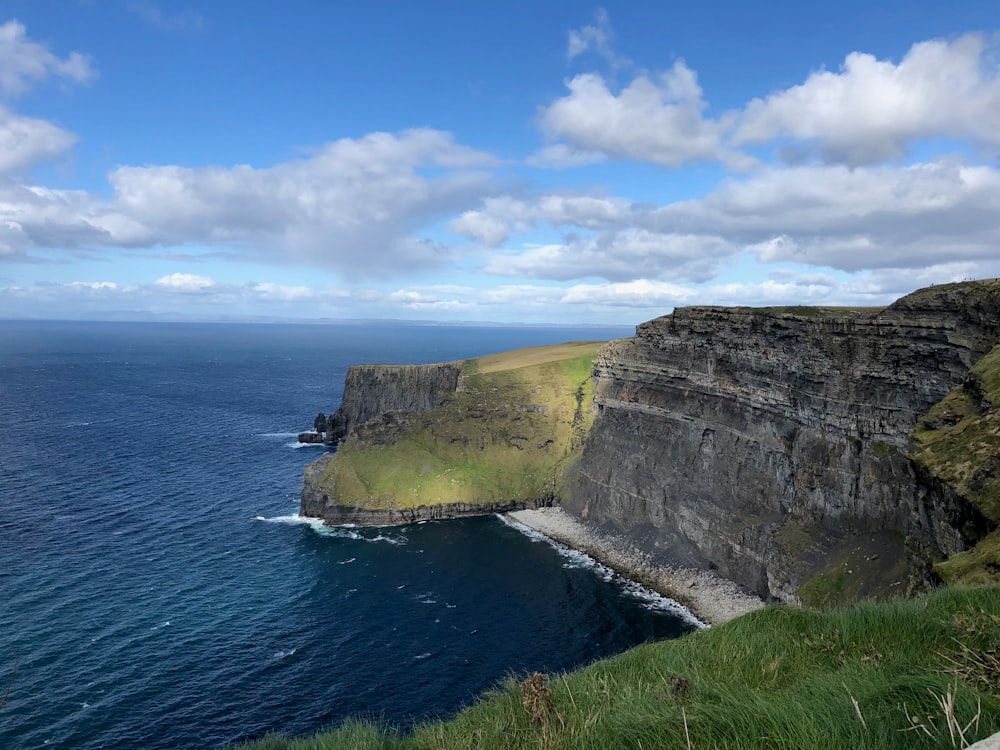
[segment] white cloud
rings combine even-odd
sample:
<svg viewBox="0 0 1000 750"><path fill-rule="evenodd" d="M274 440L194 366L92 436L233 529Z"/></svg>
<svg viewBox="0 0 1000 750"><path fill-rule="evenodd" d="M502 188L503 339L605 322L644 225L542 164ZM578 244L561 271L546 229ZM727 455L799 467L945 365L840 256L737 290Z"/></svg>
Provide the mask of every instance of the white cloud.
<svg viewBox="0 0 1000 750"><path fill-rule="evenodd" d="M610 159L631 160L675 167L694 162L736 158L723 148L721 138L724 128L722 124L702 117L707 106L694 72L680 59L669 71L652 77L646 74L637 75L627 87L616 93L611 90L607 81L596 73L579 74L566 83L570 93L541 110L537 123L548 140L561 141L533 156L535 163L594 160L591 155L601 154Z"/></svg>
<svg viewBox="0 0 1000 750"><path fill-rule="evenodd" d="M177 272L157 279L154 283L157 286L169 289L173 291L189 293L198 293L212 288L216 286L215 280L209 277L186 273Z"/></svg>
<svg viewBox="0 0 1000 750"><path fill-rule="evenodd" d="M570 237L563 243L530 248L514 254L493 255L486 264L486 272L498 275L566 281L589 278L601 278L611 281L627 281L642 278L667 278L692 281L707 281L718 272L726 260L737 254L739 249L720 236L709 235L660 233L638 228L631 227L582 237Z"/></svg>
<svg viewBox="0 0 1000 750"><path fill-rule="evenodd" d="M114 171L109 178L115 190L114 206L147 229L146 244L176 245L191 242L242 243L260 258L280 257L333 268L353 278L439 266L445 259L438 247L412 239L411 234L437 215L445 215L479 200L491 184L488 176L469 168L495 163L492 157L456 144L449 134L431 130L412 130L398 135L375 133L356 140L346 138L326 145L308 157L263 169L242 165L231 168L125 167ZM443 171L437 177L424 176L420 171L433 166Z"/></svg>
<svg viewBox="0 0 1000 750"><path fill-rule="evenodd" d="M452 231L466 236L489 247L500 247L512 233L523 233L531 227L549 225L558 227L566 226L593 230L623 222L631 212L631 202L620 198L582 195L568 193L551 193L521 198L503 196L487 198L479 209L466 211L458 218L449 223L448 228Z"/></svg>
<svg viewBox="0 0 1000 750"><path fill-rule="evenodd" d="M499 218L481 210L470 210L462 213L460 217L449 222L448 227L450 231L466 236L489 247L497 247L506 242L510 234L510 229L507 223Z"/></svg>
<svg viewBox="0 0 1000 750"><path fill-rule="evenodd" d="M63 78L79 83L88 83L96 77L96 72L87 56L74 52L64 59L59 58L42 45L27 39L25 26L14 19L0 25L0 94L17 95L24 93L35 83L54 77Z"/></svg>
<svg viewBox="0 0 1000 750"><path fill-rule="evenodd" d="M271 283L262 283L252 282L247 285L248 290L254 295L263 300L274 301L292 302L311 301L317 298L317 291L304 285L282 285Z"/></svg>
<svg viewBox="0 0 1000 750"><path fill-rule="evenodd" d="M617 55L614 51L611 43L614 36L609 17L605 9L601 8L594 12L594 24L568 31L568 41L566 55L568 62L589 51L595 52L603 58L614 68L629 65L630 61Z"/></svg>
<svg viewBox="0 0 1000 750"><path fill-rule="evenodd" d="M940 137L969 138L996 149L1000 144L1000 70L995 39L988 40L980 34L967 34L953 41L933 40L915 44L898 64L859 52L849 54L839 72L821 71L814 73L802 84L748 103L733 137L736 145L767 143L788 137L813 144L828 161L858 165L875 163L905 156L909 144L921 138Z"/></svg>
<svg viewBox="0 0 1000 750"><path fill-rule="evenodd" d="M541 148L525 160L528 165L548 169L563 169L600 163L607 160L607 156L599 151L583 150L564 143L556 143Z"/></svg>
<svg viewBox="0 0 1000 750"><path fill-rule="evenodd" d="M43 120L20 116L0 106L0 174L23 171L39 163L57 158L70 148L76 140L74 135Z"/></svg>
<svg viewBox="0 0 1000 750"><path fill-rule="evenodd" d="M579 284L569 287L563 295L560 301L565 304L577 305L581 304L611 308L638 308L665 311L696 298L695 290L671 283L640 278L632 281L600 284Z"/></svg>
<svg viewBox="0 0 1000 750"><path fill-rule="evenodd" d="M187 168L175 166L119 167L108 175L114 194L109 202L79 192L57 191L0 184L0 226L9 225L17 230L9 237L0 231L0 251L10 255L57 248L70 250L99 247L144 248L200 243L239 248L242 257L267 262L289 260L334 269L351 278L399 274L443 266L450 261L450 249L418 236L423 226L473 206L494 189L491 176L482 169L498 163L491 155L457 144L450 134L422 128L395 134L376 133L357 139L342 139L325 145L305 157L266 168L248 166Z"/></svg>
<svg viewBox="0 0 1000 750"><path fill-rule="evenodd" d="M189 10L184 10L170 14L166 13L154 2L146 1L142 2L129 2L128 9L152 25L165 31L199 32L205 27L205 20L199 13Z"/></svg>
<svg viewBox="0 0 1000 750"><path fill-rule="evenodd" d="M901 168L882 167L849 169L841 166L819 166L769 170L747 180L728 182L702 200L677 202L654 211L638 221L654 231L720 236L732 243L753 250L765 262L790 261L853 271L864 269L919 267L947 261L987 262L997 257L1000 243L1000 170L990 167L943 163L933 163Z"/></svg>
<svg viewBox="0 0 1000 750"><path fill-rule="evenodd" d="M94 282L73 281L68 284L70 288L87 290L96 292L120 289L117 283L108 281Z"/></svg>

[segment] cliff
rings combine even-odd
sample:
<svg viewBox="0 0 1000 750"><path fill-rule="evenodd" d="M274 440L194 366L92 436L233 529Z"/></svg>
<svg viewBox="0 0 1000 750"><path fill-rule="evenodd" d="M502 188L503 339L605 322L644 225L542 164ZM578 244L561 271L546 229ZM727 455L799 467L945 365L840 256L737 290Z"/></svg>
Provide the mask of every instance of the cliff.
<svg viewBox="0 0 1000 750"><path fill-rule="evenodd" d="M342 432L339 450L306 467L300 513L333 523L390 524L509 511L552 504L565 498L565 472L578 456L593 415L591 407L591 368L601 342L586 342L520 350L464 362L422 366L351 367L346 381L343 404L335 416Z"/></svg>
<svg viewBox="0 0 1000 750"><path fill-rule="evenodd" d="M594 367L596 417L564 507L585 519L623 532L662 563L713 569L765 598L816 603L920 586L929 578L929 562L962 551L994 525L968 497L909 455L917 421L964 380L971 367L1000 340L1000 283L992 281L947 285L921 290L879 310L689 307L637 327L636 337L611 343L602 350Z"/></svg>
<svg viewBox="0 0 1000 750"><path fill-rule="evenodd" d="M325 442L335 443L345 438L353 426L362 424L389 412L422 412L436 408L442 404L447 395L456 392L462 368L461 361L426 365L357 365L350 367L346 377L342 405L329 418Z"/></svg>
<svg viewBox="0 0 1000 750"><path fill-rule="evenodd" d="M936 579L933 564L950 581L1000 577L1000 478L1000 348L1000 281L979 281L925 288L880 309L691 307L640 325L634 337L609 343L540 348L431 367L352 367L338 417L346 438L338 451L306 469L301 512L335 523L398 523L559 503L568 511L639 548L656 565L713 570L765 599L816 604L923 588Z"/></svg>

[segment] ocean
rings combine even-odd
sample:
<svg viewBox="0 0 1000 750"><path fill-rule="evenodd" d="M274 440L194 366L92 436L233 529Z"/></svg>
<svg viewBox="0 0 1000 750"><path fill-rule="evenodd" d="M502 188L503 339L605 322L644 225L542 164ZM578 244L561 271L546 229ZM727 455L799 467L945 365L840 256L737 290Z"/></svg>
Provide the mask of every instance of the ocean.
<svg viewBox="0 0 1000 750"><path fill-rule="evenodd" d="M675 638L695 625L668 601L629 586L593 562L493 516L386 528L325 528L296 517L303 466L328 449L294 442L318 412L337 408L347 367L355 363L423 363L470 357L529 345L626 335L628 330L462 327L373 324L340 325L0 322L0 699L0 748L210 748L272 732L299 736L356 716L402 725L453 714L510 674L566 671L652 639Z"/></svg>

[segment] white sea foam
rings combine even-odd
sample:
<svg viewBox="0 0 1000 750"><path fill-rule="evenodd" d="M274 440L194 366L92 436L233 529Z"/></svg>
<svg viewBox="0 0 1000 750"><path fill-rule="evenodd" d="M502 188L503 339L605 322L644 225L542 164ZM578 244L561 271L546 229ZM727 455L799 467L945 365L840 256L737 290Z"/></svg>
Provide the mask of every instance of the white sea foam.
<svg viewBox="0 0 1000 750"><path fill-rule="evenodd" d="M345 560L339 561L339 563L337 564L343 565L351 563L352 563L356 560L355 556Z"/></svg>
<svg viewBox="0 0 1000 750"><path fill-rule="evenodd" d="M254 520L269 523L292 525L305 525L311 527L320 534L326 534L325 530L331 527L325 527L321 519L320 519L293 514L289 515L270 517L256 516Z"/></svg>
<svg viewBox="0 0 1000 750"><path fill-rule="evenodd" d="M425 653L414 656L414 660L422 660L428 658L432 656L432 652L425 652Z"/></svg>
<svg viewBox="0 0 1000 750"><path fill-rule="evenodd" d="M644 607L652 610L670 612L699 627L705 627L704 623L685 606L634 581L617 574L613 569L601 563L586 553L573 549L510 517L497 514L502 522L524 534L533 540L547 543L568 561L561 567L568 568L584 568L591 569L606 582L614 582L622 591L641 602Z"/></svg>
<svg viewBox="0 0 1000 750"><path fill-rule="evenodd" d="M323 443L308 443L298 442L297 440L285 444L285 447L296 449L305 448L326 448L326 445Z"/></svg>
<svg viewBox="0 0 1000 750"><path fill-rule="evenodd" d="M371 538L362 537L365 541L374 542L385 542L394 545L404 545L408 544L408 540L403 535L395 536L388 536L381 534Z"/></svg>
<svg viewBox="0 0 1000 750"><path fill-rule="evenodd" d="M256 516L254 520L263 522L296 525L308 525L319 535L345 538L372 543L385 543L395 545L408 545L408 540L402 533L387 535L380 530L375 536L367 536L359 532L361 528L354 524L332 525L327 525L320 519L293 514L273 517Z"/></svg>

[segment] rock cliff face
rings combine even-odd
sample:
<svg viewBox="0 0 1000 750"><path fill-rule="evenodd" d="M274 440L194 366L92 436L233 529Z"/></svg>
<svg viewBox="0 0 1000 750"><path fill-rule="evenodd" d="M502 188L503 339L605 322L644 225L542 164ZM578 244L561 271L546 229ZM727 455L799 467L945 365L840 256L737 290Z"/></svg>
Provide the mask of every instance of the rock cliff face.
<svg viewBox="0 0 1000 750"><path fill-rule="evenodd" d="M327 442L336 443L345 437L353 426L360 425L388 412L425 412L440 406L445 396L457 390L462 368L462 362L452 362L424 365L356 365L349 368L346 379L342 404L329 420Z"/></svg>
<svg viewBox="0 0 1000 750"><path fill-rule="evenodd" d="M907 457L916 420L962 381L971 366L1000 340L1000 282L973 282L924 289L878 311L827 310L812 308L686 308L639 326L635 337L610 343L595 362L595 418L566 507L584 518L623 531L664 563L712 568L767 599L815 601L886 591L921 583L928 559L955 553L988 529L989 521L947 485L922 471Z"/></svg>

